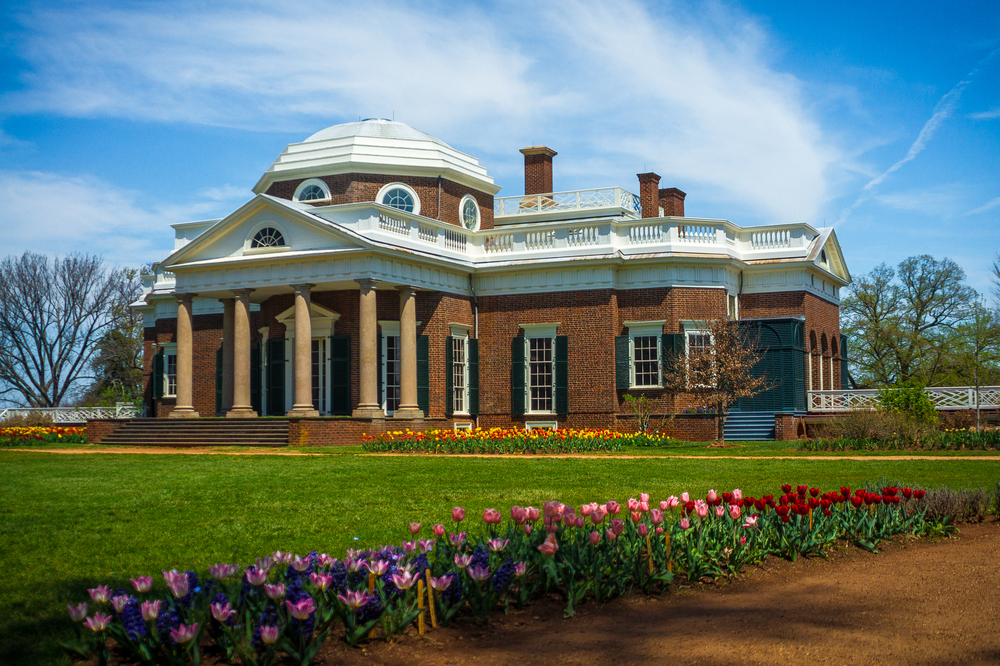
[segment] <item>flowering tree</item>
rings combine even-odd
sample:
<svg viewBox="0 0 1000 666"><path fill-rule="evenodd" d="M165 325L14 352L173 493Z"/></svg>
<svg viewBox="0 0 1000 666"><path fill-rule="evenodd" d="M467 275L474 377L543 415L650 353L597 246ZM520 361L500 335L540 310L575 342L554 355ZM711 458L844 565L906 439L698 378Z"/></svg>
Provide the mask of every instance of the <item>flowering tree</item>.
<svg viewBox="0 0 1000 666"><path fill-rule="evenodd" d="M751 397L771 388L771 383L761 374L754 372L754 368L763 359L763 353L758 350L759 336L754 328L738 321L725 318L707 323L708 343L697 347L688 345L684 353L675 354L663 368L664 386L675 393L685 393L698 395L708 404L715 406L718 414L718 440L724 442L724 425L729 408L740 398Z"/></svg>

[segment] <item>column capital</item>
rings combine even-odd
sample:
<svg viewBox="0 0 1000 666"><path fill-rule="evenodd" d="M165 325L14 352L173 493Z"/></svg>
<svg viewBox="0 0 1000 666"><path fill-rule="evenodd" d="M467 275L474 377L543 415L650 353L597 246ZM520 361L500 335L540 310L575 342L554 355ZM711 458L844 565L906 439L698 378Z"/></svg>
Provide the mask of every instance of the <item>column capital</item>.
<svg viewBox="0 0 1000 666"><path fill-rule="evenodd" d="M418 289L417 287L410 285L397 285L396 289L404 293L410 292L415 293Z"/></svg>
<svg viewBox="0 0 1000 666"><path fill-rule="evenodd" d="M236 298L249 298L250 294L256 290L252 288L244 288L240 289L231 290Z"/></svg>
<svg viewBox="0 0 1000 666"><path fill-rule="evenodd" d="M188 293L184 293L175 293L175 296L178 301L190 304L196 294Z"/></svg>
<svg viewBox="0 0 1000 666"><path fill-rule="evenodd" d="M359 278L354 280L362 288L374 289L381 280L373 278Z"/></svg>
<svg viewBox="0 0 1000 666"><path fill-rule="evenodd" d="M316 284L310 283L299 283L295 284L288 285L291 287L297 292L300 291L309 291L316 286Z"/></svg>

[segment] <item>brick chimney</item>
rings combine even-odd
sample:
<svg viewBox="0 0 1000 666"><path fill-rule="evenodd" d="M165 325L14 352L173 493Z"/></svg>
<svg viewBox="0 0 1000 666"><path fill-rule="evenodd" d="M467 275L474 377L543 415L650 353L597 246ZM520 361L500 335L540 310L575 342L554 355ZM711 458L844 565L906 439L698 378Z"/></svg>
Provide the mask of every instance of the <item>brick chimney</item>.
<svg viewBox="0 0 1000 666"><path fill-rule="evenodd" d="M686 193L676 188L665 188L658 191L659 205L663 211L662 215L669 217L684 217L684 204Z"/></svg>
<svg viewBox="0 0 1000 666"><path fill-rule="evenodd" d="M652 218L659 217L659 207L660 203L658 185L661 177L653 172L637 174L640 185L640 199L642 218Z"/></svg>
<svg viewBox="0 0 1000 666"><path fill-rule="evenodd" d="M544 146L532 146L519 150L524 156L525 195L545 194L553 192L552 158L557 155L556 151Z"/></svg>

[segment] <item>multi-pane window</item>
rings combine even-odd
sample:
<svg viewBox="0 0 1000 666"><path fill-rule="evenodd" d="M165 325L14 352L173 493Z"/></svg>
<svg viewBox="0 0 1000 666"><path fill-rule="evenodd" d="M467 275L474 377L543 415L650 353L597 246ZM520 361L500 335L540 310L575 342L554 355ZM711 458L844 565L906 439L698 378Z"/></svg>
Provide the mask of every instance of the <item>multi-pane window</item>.
<svg viewBox="0 0 1000 666"><path fill-rule="evenodd" d="M311 184L302 189L298 197L298 201L306 201L321 200L327 198L327 196L325 192L319 185Z"/></svg>
<svg viewBox="0 0 1000 666"><path fill-rule="evenodd" d="M689 356L699 355L711 349L711 336L706 332L687 332L687 352Z"/></svg>
<svg viewBox="0 0 1000 666"><path fill-rule="evenodd" d="M164 350L164 363L163 367L164 377L163 385L164 389L163 394L166 396L175 396L177 388L177 357L176 350Z"/></svg>
<svg viewBox="0 0 1000 666"><path fill-rule="evenodd" d="M554 410L553 400L554 378L553 351L553 338L545 337L529 338L529 360L528 364L529 380L529 408L531 412L550 412Z"/></svg>
<svg viewBox="0 0 1000 666"><path fill-rule="evenodd" d="M326 350L327 338L312 339L311 352L312 396L313 408L322 413L327 413L327 375Z"/></svg>
<svg viewBox="0 0 1000 666"><path fill-rule="evenodd" d="M633 337L633 359L634 377L633 386L640 387L647 387L658 386L660 382L659 353L659 335L644 335Z"/></svg>
<svg viewBox="0 0 1000 666"><path fill-rule="evenodd" d="M384 370L385 412L393 412L399 408L400 402L400 378L401 372L400 339L398 335L384 336L385 346Z"/></svg>
<svg viewBox="0 0 1000 666"><path fill-rule="evenodd" d="M467 358L467 338L455 336L452 340L452 361L451 365L452 379L452 404L453 412L462 414L467 413L468 408L467 383L467 373L468 369Z"/></svg>
<svg viewBox="0 0 1000 666"><path fill-rule="evenodd" d="M714 363L711 357L712 347L712 340L709 332L699 331L687 331L686 336L686 349L689 367L689 381L696 386L708 386L713 382Z"/></svg>

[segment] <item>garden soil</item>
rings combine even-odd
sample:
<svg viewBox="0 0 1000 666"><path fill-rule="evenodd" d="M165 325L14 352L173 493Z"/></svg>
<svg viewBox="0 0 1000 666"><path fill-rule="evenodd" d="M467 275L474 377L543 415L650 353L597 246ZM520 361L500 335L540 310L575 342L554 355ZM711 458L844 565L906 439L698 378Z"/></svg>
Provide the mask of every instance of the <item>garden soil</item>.
<svg viewBox="0 0 1000 666"><path fill-rule="evenodd" d="M661 597L621 599L607 604L585 603L571 619L562 619L562 604L556 599L542 600L521 611L499 616L487 627L469 623L431 631L425 636L408 635L389 644L377 639L360 649L349 649L341 642L328 642L317 662L326 665L493 665L558 664L581 665L626 664L677 664L724 665L899 664L930 666L950 664L1000 664L1000 524L965 525L957 538L934 540L895 540L876 555L848 546L831 552L828 559L810 558L791 563L773 558L726 583L677 587Z"/></svg>

